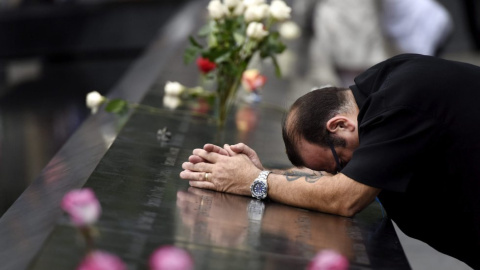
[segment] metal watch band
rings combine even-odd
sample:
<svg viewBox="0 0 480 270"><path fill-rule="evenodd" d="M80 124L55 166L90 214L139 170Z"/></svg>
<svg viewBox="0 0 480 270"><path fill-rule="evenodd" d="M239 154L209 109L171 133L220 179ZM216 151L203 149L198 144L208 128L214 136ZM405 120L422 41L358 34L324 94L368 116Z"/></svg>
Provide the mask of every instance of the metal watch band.
<svg viewBox="0 0 480 270"><path fill-rule="evenodd" d="M259 199L264 199L267 197L268 187L267 179L268 175L272 172L268 171L261 171L259 175L253 182L251 186L252 197ZM259 185L261 185L264 187L260 190L257 190Z"/></svg>
<svg viewBox="0 0 480 270"><path fill-rule="evenodd" d="M265 181L266 183L268 175L272 172L268 171L261 171L258 177L256 178L259 180Z"/></svg>

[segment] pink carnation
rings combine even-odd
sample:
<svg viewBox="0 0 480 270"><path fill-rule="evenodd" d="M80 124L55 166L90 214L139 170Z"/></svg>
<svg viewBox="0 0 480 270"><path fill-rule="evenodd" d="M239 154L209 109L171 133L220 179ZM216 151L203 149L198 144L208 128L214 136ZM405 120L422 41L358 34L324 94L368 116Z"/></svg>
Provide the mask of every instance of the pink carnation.
<svg viewBox="0 0 480 270"><path fill-rule="evenodd" d="M158 249L153 252L150 258L150 270L188 270L193 269L193 261L189 253L182 249L174 246L165 246Z"/></svg>
<svg viewBox="0 0 480 270"><path fill-rule="evenodd" d="M80 264L76 270L125 270L127 269L125 264L120 258L115 255L102 251L94 251L89 253Z"/></svg>
<svg viewBox="0 0 480 270"><path fill-rule="evenodd" d="M342 255L335 251L331 250L325 250L320 252L314 257L306 269L311 270L344 270L348 269L349 265L349 261Z"/></svg>
<svg viewBox="0 0 480 270"><path fill-rule="evenodd" d="M94 193L91 188L84 188L82 189L72 190L65 195L62 200L61 204L61 208L70 215L71 220L75 225L79 226L83 226L90 225L96 222L100 215L101 211L101 206Z"/></svg>

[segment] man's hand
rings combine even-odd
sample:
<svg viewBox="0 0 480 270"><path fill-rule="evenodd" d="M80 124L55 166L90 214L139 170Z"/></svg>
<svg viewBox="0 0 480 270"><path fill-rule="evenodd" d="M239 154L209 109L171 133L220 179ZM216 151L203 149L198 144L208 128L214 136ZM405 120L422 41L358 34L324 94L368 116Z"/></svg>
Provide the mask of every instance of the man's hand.
<svg viewBox="0 0 480 270"><path fill-rule="evenodd" d="M252 162L255 166L261 170L265 170L256 152L251 148L243 143L237 143L239 144L232 145L224 144L224 148L211 144L205 144L203 148L205 151L217 153L222 155L233 156L239 154L243 154L247 156ZM206 162L203 158L192 154L189 158L189 162L193 163Z"/></svg>
<svg viewBox="0 0 480 270"><path fill-rule="evenodd" d="M180 177L190 181L190 186L201 188L249 196L250 194L250 186L252 182L259 174L261 170L244 154L237 154L233 156L226 155L218 148L212 147L212 151L207 151L203 149L197 149L193 150L193 155L189 157L189 162L184 162L181 167L185 170L180 173Z"/></svg>
<svg viewBox="0 0 480 270"><path fill-rule="evenodd" d="M229 156L231 155L227 150L218 146L211 144L205 144L203 148L205 151L210 152L218 153L219 154ZM191 155L189 158L189 162L196 164L197 163L202 162L206 162L206 160L196 155Z"/></svg>
<svg viewBox="0 0 480 270"><path fill-rule="evenodd" d="M264 168L256 152L251 148L243 143L237 143L239 144L232 145L230 146L226 144L224 147L231 156L235 154L245 154L259 170L264 170Z"/></svg>

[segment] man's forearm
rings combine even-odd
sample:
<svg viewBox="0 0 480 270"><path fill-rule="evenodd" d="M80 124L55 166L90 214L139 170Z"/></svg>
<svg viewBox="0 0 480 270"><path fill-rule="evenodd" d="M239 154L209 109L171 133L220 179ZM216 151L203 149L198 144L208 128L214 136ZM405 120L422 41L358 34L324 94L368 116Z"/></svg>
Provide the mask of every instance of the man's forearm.
<svg viewBox="0 0 480 270"><path fill-rule="evenodd" d="M354 181L341 174L333 176L324 174L320 172L305 173L305 171L290 170L282 174L271 174L268 178L269 192L269 196L272 200L295 206L338 215L349 216L353 215L368 205L375 197L378 194L379 190L364 185Z"/></svg>
<svg viewBox="0 0 480 270"><path fill-rule="evenodd" d="M320 172L311 170L311 169L303 167L290 167L292 168L284 169L266 169L268 170L275 174L286 175L298 175L302 176L313 175L320 175Z"/></svg>

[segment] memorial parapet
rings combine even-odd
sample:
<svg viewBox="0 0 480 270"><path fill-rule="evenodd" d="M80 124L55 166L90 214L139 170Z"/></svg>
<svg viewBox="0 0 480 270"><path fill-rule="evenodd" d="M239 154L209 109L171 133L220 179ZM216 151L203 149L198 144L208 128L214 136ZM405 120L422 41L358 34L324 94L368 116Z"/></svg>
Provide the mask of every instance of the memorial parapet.
<svg viewBox="0 0 480 270"><path fill-rule="evenodd" d="M264 202L251 198L187 187L189 182L178 179L181 164L191 154L191 150L199 145L216 140L216 126L201 118L196 119L190 115L172 114L154 114L135 112L130 118L84 186L94 189L103 207L103 214L96 227L99 235L95 241L97 247L117 254L126 261L130 269L147 269L148 255L157 247L163 245L176 245L189 251L194 258L196 269L302 269L320 249L333 249L339 251L350 259L353 268L366 269L406 269L408 265L389 218L383 217L379 204L374 203L354 218L347 218L305 210L271 202ZM29 269L73 269L83 256L82 247L75 230L64 215L59 221ZM269 124L269 128L252 130L245 138L262 154L267 150L272 157L282 156L282 148L273 140L265 139L259 143L251 137L270 138L276 133L280 134L280 112L266 108L258 108L260 126ZM168 126L173 135L169 142L159 141L156 136L157 128ZM234 141L240 132L230 124L225 131L225 139Z"/></svg>
<svg viewBox="0 0 480 270"><path fill-rule="evenodd" d="M196 269L304 269L315 254L322 249L334 249L348 257L352 269L406 269L410 268L391 222L383 213L380 205L375 202L351 219L292 207L269 201L262 202L252 198L191 188L186 181L180 179L181 163L187 159L192 150L208 142L231 143L241 141L255 148L266 167L288 167L289 163L284 152L280 129L283 112L277 105L284 105L273 101L287 95L288 87L281 83L273 81L272 87L278 88L274 94L265 94L265 103L254 105L238 104L230 112L225 129L219 132L215 124L204 117L182 111L162 110L158 112L134 111L123 119L101 113L90 118L49 164L38 178L0 220L0 259L5 263L1 269L75 269L85 252L85 244L59 207L61 197L70 189L89 186L96 192L104 212L96 226L95 247L119 255L127 264L129 269L148 269L148 257L158 246L175 245L188 251L193 257ZM137 63L111 95L156 106L161 103L164 81L180 78L194 82L195 76L180 61L182 52L177 44L153 46ZM184 19L194 14L203 3L191 3L174 21L188 23ZM157 131L166 127L171 133L170 141L158 140ZM240 120L247 122L249 128L245 129L237 126ZM155 45L164 43L163 35ZM25 254L20 259L17 254Z"/></svg>

